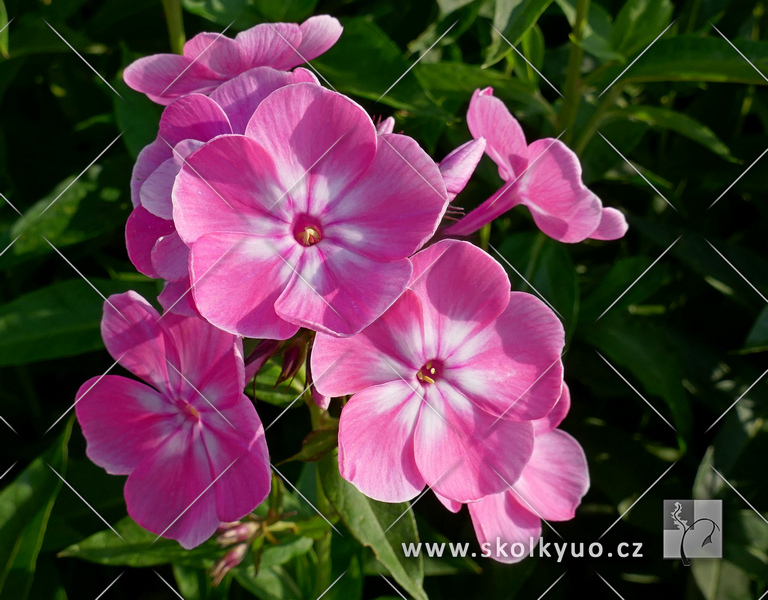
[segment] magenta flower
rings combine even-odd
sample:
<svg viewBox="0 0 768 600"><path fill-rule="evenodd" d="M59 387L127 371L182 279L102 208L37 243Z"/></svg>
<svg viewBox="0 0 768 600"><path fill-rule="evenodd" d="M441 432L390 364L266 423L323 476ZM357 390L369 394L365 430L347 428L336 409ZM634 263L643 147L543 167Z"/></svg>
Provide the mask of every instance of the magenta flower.
<svg viewBox="0 0 768 600"><path fill-rule="evenodd" d="M195 303L201 314L215 326L246 337L288 339L302 326L336 335L353 335L379 317L403 293L412 272L408 257L433 235L447 205L447 193L438 167L411 137L393 134L378 135L372 121L360 106L343 96L313 84L301 83L277 89L257 107L244 135L223 135L212 140L188 157L173 186L173 218L182 240L191 249L190 268Z"/></svg>
<svg viewBox="0 0 768 600"><path fill-rule="evenodd" d="M519 562L529 552L532 539L535 543L541 535L541 518L550 521L563 521L573 519L575 511L589 487L589 474L585 455L577 441L568 434L556 428L566 415L570 406L570 399L567 386L563 385L562 397L551 413L545 418L534 422L535 437L532 455L520 478L502 493L489 496L468 506L478 541L490 551L492 557L501 562L510 563ZM516 543L521 544L526 553L516 556L508 550ZM444 502L455 513L461 506ZM502 552L495 551L501 544Z"/></svg>
<svg viewBox="0 0 768 600"><path fill-rule="evenodd" d="M529 420L545 417L561 394L564 330L558 318L540 301L528 293L510 292L510 283L502 267L487 254L465 241L443 240L412 257L414 271L408 289L381 318L355 336L340 339L318 333L314 344L311 367L319 393L335 397L353 394L340 415L339 464L341 475L369 497L390 502L412 499L426 485L445 497L460 502L474 501L507 488L495 471L511 482L516 481L531 456L534 429Z"/></svg>
<svg viewBox="0 0 768 600"><path fill-rule="evenodd" d="M135 90L145 94L156 103L166 105L181 96L192 93L208 94L223 83L252 68L265 66L282 71L286 71L315 58L335 44L342 32L342 27L336 18L325 15L311 17L300 25L292 23L265 23L241 32L233 39L212 33L200 33L185 43L183 55L169 54L158 54L142 58L134 62L125 69L123 77L127 85Z"/></svg>
<svg viewBox="0 0 768 600"><path fill-rule="evenodd" d="M76 413L86 439L88 458L111 474L129 475L124 488L128 514L143 527L156 534L177 540L186 548L195 547L211 536L221 522L235 521L250 512L267 497L271 486L269 460L262 425L252 403L243 393L245 381L241 339L216 329L202 319L169 314L162 317L135 291L111 296L105 306L101 332L108 351L122 366L147 383L109 374L86 381L77 392Z"/></svg>
<svg viewBox="0 0 768 600"><path fill-rule="evenodd" d="M188 315L197 314L191 295L188 268L189 250L180 239L173 224L171 192L175 178L188 155L207 141L221 134L244 133L249 120L258 105L273 91L283 86L301 82L317 83L316 78L306 69L296 69L292 74L265 67L259 67L250 70L222 84L209 97L199 94L190 94L171 103L164 111L160 121L158 138L142 150L135 165L131 182L132 200L135 207L126 224L126 243L129 257L139 271L151 277L165 279L167 283L159 299L164 308Z"/></svg>
<svg viewBox="0 0 768 600"><path fill-rule="evenodd" d="M579 242L587 238L609 240L622 237L628 228L623 215L616 209L603 207L600 199L585 186L581 179L581 167L577 156L562 142L550 138L535 141L528 145L521 127L503 103L492 95L492 87L474 92L467 115L469 130L476 139L484 138L487 143L485 151L498 166L499 174L505 183L499 190L460 221L445 229L445 235L469 235L520 203L528 207L537 226L547 235L561 242Z"/></svg>

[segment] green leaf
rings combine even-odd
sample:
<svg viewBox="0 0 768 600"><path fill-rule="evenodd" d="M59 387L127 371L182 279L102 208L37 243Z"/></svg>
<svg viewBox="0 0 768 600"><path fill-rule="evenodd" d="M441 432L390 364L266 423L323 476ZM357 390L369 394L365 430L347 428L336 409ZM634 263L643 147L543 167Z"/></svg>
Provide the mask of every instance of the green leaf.
<svg viewBox="0 0 768 600"><path fill-rule="evenodd" d="M691 565L692 573L701 593L706 600L742 600L753 595L751 579L745 571L727 560L703 559L691 559Z"/></svg>
<svg viewBox="0 0 768 600"><path fill-rule="evenodd" d="M279 464L292 461L317 462L332 450L337 447L338 441L338 428L329 428L327 429L317 429L310 432L304 440L300 451L292 457L282 461Z"/></svg>
<svg viewBox="0 0 768 600"><path fill-rule="evenodd" d="M249 28L262 21L261 16L256 8L253 0L182 0L182 5L185 10L224 27L231 26L235 31Z"/></svg>
<svg viewBox="0 0 768 600"><path fill-rule="evenodd" d="M302 592L296 582L284 567L280 566L260 569L257 574L256 567L252 563L242 565L233 571L235 580L244 588L261 600L303 600Z"/></svg>
<svg viewBox="0 0 768 600"><path fill-rule="evenodd" d="M428 600L423 588L423 559L404 558L401 543L418 543L419 539L415 519L408 503L384 503L369 499L339 475L336 453L327 456L318 463L318 467L324 492L346 527L361 544L371 548L382 565L387 568L395 580L410 594L418 600Z"/></svg>
<svg viewBox="0 0 768 600"><path fill-rule="evenodd" d="M618 166L625 166L624 160L606 141L599 136L593 136L588 143L582 155L583 175L583 181L588 184L600 179L608 170ZM629 157L633 149L638 145L649 128L646 123L639 121L616 121L605 123L600 129L601 133L625 156ZM627 164L626 168L631 169Z"/></svg>
<svg viewBox="0 0 768 600"><path fill-rule="evenodd" d="M286 381L276 386L276 382L282 370L281 366L275 359L270 359L256 375L255 384L251 383L246 388L246 392L251 395L258 401L263 401L278 406L285 407L297 400L304 390L305 386L305 369L303 365L296 377L291 381ZM298 402L293 406L302 406Z"/></svg>
<svg viewBox="0 0 768 600"><path fill-rule="evenodd" d="M77 279L58 283L22 296L11 302L0 306L0 366L21 364L75 355L103 348L100 329L104 301L83 279ZM106 296L142 287L135 284L108 280L92 279L89 281ZM150 295L153 285L143 286L146 295Z"/></svg>
<svg viewBox="0 0 768 600"><path fill-rule="evenodd" d="M135 159L143 148L154 140L158 134L158 128L162 107L156 104L144 95L129 88L121 79L113 81L113 85L123 98L114 97L114 109L118 126L123 133L123 142L128 149L131 156Z"/></svg>
<svg viewBox="0 0 768 600"><path fill-rule="evenodd" d="M225 577L223 581L216 587L212 587L211 582L211 578L205 570L186 566L178 564L173 564L173 570L174 576L178 585L179 591L185 600L223 600L227 598L231 581L231 577Z"/></svg>
<svg viewBox="0 0 768 600"><path fill-rule="evenodd" d="M513 51L511 45L516 46L529 29L535 25L541 15L553 0L496 0L493 22L495 29L501 32L506 41L495 31L492 34L492 43L486 50L483 68L491 66Z"/></svg>
<svg viewBox="0 0 768 600"><path fill-rule="evenodd" d="M644 122L653 127L658 127L676 132L705 147L714 153L731 162L739 162L732 154L729 149L710 128L695 119L684 114L670 109L650 106L631 106L623 108L617 108L608 113L607 119L618 118Z"/></svg>
<svg viewBox="0 0 768 600"><path fill-rule="evenodd" d="M603 7L591 1L589 5L587 22L584 27L583 36L581 43L582 48L587 52L604 61L613 60L624 61L625 57L614 50L610 42L612 26L611 16ZM574 0L555 0L572 27L574 26L576 17L576 5Z"/></svg>
<svg viewBox="0 0 768 600"><path fill-rule="evenodd" d="M610 37L612 47L619 53L628 57L638 51L644 50L669 24L673 10L673 6L669 0L630 0L623 5L616 18Z"/></svg>
<svg viewBox="0 0 768 600"><path fill-rule="evenodd" d="M36 459L11 483L0 494L0 545L0 600L26 600L32 585L38 556L51 512L63 482L50 467L64 477L67 457L67 445L72 429L73 419L69 419L64 432L50 449Z"/></svg>
<svg viewBox="0 0 768 600"><path fill-rule="evenodd" d="M744 343L744 349L751 351L768 350L768 307L764 307L753 324Z"/></svg>
<svg viewBox="0 0 768 600"><path fill-rule="evenodd" d="M702 37L694 35L681 35L670 38L662 38L650 47L645 54L620 77L619 83L662 81L696 81L731 82L764 85L768 82L723 39L711 37ZM761 72L768 73L768 42L757 42L738 39L733 43ZM625 67L617 65L603 71L596 71L594 77L586 77L586 82L601 91L607 88L622 72Z"/></svg>
<svg viewBox="0 0 768 600"><path fill-rule="evenodd" d="M0 55L7 59L9 56L9 43L8 14L3 0L0 0Z"/></svg>
<svg viewBox="0 0 768 600"><path fill-rule="evenodd" d="M123 539L119 537L110 529L103 530L65 549L58 556L76 558L104 565L138 567L154 566L169 563L174 563L197 568L208 568L224 553L212 539L190 550L186 550L175 540L161 538L139 526L129 517L125 517L113 526Z"/></svg>

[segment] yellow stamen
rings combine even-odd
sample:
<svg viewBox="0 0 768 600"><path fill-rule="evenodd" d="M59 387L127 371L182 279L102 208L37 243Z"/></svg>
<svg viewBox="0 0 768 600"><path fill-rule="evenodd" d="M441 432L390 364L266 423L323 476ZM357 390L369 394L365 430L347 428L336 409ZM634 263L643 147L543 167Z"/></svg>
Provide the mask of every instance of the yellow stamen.
<svg viewBox="0 0 768 600"><path fill-rule="evenodd" d="M301 243L305 246L310 246L320 241L321 237L319 231L315 228L310 226L306 226L302 234L302 238Z"/></svg>

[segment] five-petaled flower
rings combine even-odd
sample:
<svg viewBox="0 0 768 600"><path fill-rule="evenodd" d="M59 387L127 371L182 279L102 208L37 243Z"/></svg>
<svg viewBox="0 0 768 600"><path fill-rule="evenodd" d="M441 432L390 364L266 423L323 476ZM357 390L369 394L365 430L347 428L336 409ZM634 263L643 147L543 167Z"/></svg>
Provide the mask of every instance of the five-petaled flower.
<svg viewBox="0 0 768 600"><path fill-rule="evenodd" d="M192 93L208 94L225 82L252 68L266 66L274 69L286 71L315 58L333 46L341 35L342 27L338 20L325 14L309 18L300 25L293 23L263 23L241 32L233 39L214 33L200 33L185 43L182 55L170 54L157 54L138 59L125 69L123 77L128 86L146 95L155 102L166 105L181 96Z"/></svg>
<svg viewBox="0 0 768 600"><path fill-rule="evenodd" d="M173 219L182 241L191 248L190 273L195 303L202 316L218 327L247 337L288 339L301 327L337 335L353 335L374 321L403 293L413 270L408 258L433 235L448 204L447 191L438 167L411 137L395 134L378 135L371 119L359 105L337 93L309 83L298 83L275 90L256 108L244 135L220 135L187 157L173 187Z"/></svg>
<svg viewBox="0 0 768 600"><path fill-rule="evenodd" d="M575 153L559 140L546 138L527 144L521 126L501 101L492 95L492 87L474 92L467 115L467 122L473 137L486 139L485 153L498 165L499 174L505 183L499 190L460 221L445 229L445 235L468 235L519 204L527 205L537 226L547 235L561 242L580 242L587 238L602 240L622 238L628 227L623 215L617 209L603 207L600 199L585 186L581 179L581 166Z"/></svg>
<svg viewBox="0 0 768 600"><path fill-rule="evenodd" d="M325 374L315 384L320 392L333 397L354 394L341 413L339 436L339 466L341 474L366 495L382 501L403 501L415 497L426 484L443 496L458 502L471 502L501 492L518 479L532 453L534 428L530 420L546 417L561 395L564 328L550 309L530 294L510 291L510 283L502 267L483 251L467 242L444 240L413 256L414 271L407 290L381 318L355 336L340 339L318 333L312 353L312 372Z"/></svg>
<svg viewBox="0 0 768 600"><path fill-rule="evenodd" d="M129 515L143 527L156 534L178 540L187 549L209 539L221 522L233 522L252 511L270 491L270 466L263 428L252 402L243 394L245 379L241 340L208 324L200 318L166 314L162 317L135 291L111 296L105 306L101 332L107 349L122 366L147 383L111 374L87 380L78 391L75 410L87 442L87 457L111 474L126 475L125 497Z"/></svg>

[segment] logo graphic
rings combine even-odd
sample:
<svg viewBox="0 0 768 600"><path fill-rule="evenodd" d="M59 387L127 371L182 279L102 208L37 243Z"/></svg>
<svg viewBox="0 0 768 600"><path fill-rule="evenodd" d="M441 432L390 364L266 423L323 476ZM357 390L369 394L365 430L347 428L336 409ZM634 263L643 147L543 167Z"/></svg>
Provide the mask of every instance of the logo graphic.
<svg viewBox="0 0 768 600"><path fill-rule="evenodd" d="M663 555L665 559L681 559L684 566L690 566L690 558L722 558L722 505L720 500L664 500L664 514Z"/></svg>

